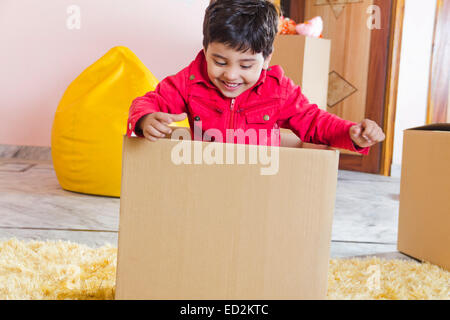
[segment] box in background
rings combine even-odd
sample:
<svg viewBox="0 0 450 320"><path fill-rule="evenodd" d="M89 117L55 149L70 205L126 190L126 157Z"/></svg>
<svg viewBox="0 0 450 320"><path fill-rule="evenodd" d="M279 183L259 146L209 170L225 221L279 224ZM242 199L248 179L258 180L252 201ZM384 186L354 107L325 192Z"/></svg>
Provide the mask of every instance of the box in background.
<svg viewBox="0 0 450 320"><path fill-rule="evenodd" d="M279 147L279 169L275 175L260 175L260 164L174 164L171 155L176 145L192 142L163 139L153 143L144 139L124 137L122 181L116 290L116 299L233 299L326 299L332 223L336 191L339 151ZM281 135L281 145L297 146L302 144L294 134L283 131ZM237 155L237 145L195 141L193 147L231 146ZM247 160L250 146L240 145L245 147Z"/></svg>
<svg viewBox="0 0 450 320"><path fill-rule="evenodd" d="M417 259L429 262L450 270L450 123L445 124L435 124L404 130L400 195L398 234L398 250Z"/></svg>
<svg viewBox="0 0 450 320"><path fill-rule="evenodd" d="M310 37L306 37L301 35L277 35L274 42L274 53L271 61L271 65L279 65L283 68L285 75L293 80L296 84L301 86L302 92L308 99L312 103L317 104L319 108L326 110L327 104L328 85L330 60L331 40Z"/></svg>

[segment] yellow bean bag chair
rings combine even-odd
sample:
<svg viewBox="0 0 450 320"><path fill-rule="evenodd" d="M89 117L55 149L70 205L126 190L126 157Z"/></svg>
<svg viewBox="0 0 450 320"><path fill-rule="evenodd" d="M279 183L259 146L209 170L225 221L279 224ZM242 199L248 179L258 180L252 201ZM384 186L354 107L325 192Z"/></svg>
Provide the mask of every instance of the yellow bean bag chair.
<svg viewBox="0 0 450 320"><path fill-rule="evenodd" d="M52 128L51 147L54 168L59 182L63 189L82 193L107 196L120 197L123 136L126 134L126 130L129 108L133 99L155 89L158 81L132 51L125 47L114 47L77 77L66 90L57 108ZM187 120L172 125L189 126Z"/></svg>

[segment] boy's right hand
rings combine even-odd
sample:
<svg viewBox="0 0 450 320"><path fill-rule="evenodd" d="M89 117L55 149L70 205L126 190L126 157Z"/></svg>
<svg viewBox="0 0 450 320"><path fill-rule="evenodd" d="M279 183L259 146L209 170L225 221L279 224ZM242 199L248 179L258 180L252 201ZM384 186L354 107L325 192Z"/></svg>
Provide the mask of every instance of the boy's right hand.
<svg viewBox="0 0 450 320"><path fill-rule="evenodd" d="M181 121L185 119L187 115L186 113L176 114L172 114L161 112L156 112L144 116L137 122L138 129L141 129L145 138L151 141L156 141L160 138L164 137L172 132L171 128L168 126L173 122L177 122Z"/></svg>

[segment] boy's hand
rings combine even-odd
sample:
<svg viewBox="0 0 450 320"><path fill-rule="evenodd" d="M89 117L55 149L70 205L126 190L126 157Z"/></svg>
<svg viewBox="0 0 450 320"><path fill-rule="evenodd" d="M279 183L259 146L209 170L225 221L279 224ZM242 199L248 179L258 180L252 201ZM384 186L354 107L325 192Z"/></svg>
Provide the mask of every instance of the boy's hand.
<svg viewBox="0 0 450 320"><path fill-rule="evenodd" d="M385 135L382 130L377 123L373 121L368 119L364 119L364 120L357 124L350 127L349 132L351 138L354 143L358 146L362 148L369 147L375 144L384 140L385 139Z"/></svg>
<svg viewBox="0 0 450 320"><path fill-rule="evenodd" d="M185 119L187 115L186 113L176 114L172 114L161 112L154 112L156 113L149 114L145 116L139 120L137 126L142 130L144 137L151 141L157 141L158 139L166 136L166 134L170 134L172 131L169 126L172 122L176 122L181 121Z"/></svg>

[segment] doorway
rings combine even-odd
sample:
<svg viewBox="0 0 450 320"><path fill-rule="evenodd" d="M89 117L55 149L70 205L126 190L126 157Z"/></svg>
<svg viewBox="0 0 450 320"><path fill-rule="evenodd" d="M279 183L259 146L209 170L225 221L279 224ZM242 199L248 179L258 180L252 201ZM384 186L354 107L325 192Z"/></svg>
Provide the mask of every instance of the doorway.
<svg viewBox="0 0 450 320"><path fill-rule="evenodd" d="M293 19L297 24L317 16L321 16L324 22L323 37L332 41L330 64L327 111L347 120L359 122L365 118L370 119L378 123L386 134L386 141L371 147L369 155L365 156L344 150L341 151L339 169L350 170L378 174L389 175L392 156L395 113L396 90L399 58L401 46L401 30L403 19L404 0L281 0L280 5L283 11L284 16Z"/></svg>

